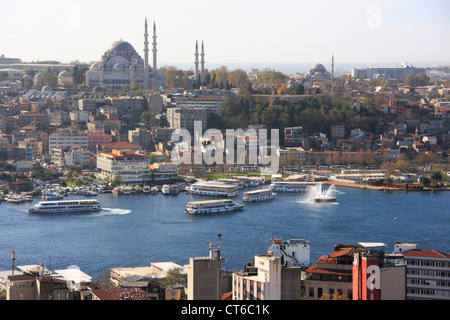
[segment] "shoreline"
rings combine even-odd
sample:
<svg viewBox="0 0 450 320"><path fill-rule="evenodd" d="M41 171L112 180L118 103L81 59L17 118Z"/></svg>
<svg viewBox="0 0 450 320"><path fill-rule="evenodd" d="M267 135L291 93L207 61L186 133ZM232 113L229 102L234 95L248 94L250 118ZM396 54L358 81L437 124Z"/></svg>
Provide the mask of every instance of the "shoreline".
<svg viewBox="0 0 450 320"><path fill-rule="evenodd" d="M336 185L340 186L356 188L372 190L379 191L383 191L387 192L392 191L418 192L434 192L432 193L439 191L450 191L450 189L448 188L424 188L419 190L415 189L410 189L406 190L405 188L399 187L374 186L373 186L366 184L361 184L346 182L327 180L323 182L323 183L331 185Z"/></svg>

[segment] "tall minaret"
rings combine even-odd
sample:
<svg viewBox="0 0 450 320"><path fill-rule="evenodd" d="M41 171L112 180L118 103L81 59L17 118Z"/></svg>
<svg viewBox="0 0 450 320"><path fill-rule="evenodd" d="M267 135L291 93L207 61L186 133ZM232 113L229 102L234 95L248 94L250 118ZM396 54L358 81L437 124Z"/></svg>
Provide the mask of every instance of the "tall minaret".
<svg viewBox="0 0 450 320"><path fill-rule="evenodd" d="M331 82L334 82L334 54L332 54L332 63L331 68L332 66L331 71Z"/></svg>
<svg viewBox="0 0 450 320"><path fill-rule="evenodd" d="M156 72L157 70L157 46L156 37L157 39L156 32L156 25L154 21L153 32L153 44L152 42L153 48L153 72Z"/></svg>
<svg viewBox="0 0 450 320"><path fill-rule="evenodd" d="M144 78L143 89L149 89L149 74L148 55L148 50L149 52L148 44L149 44L148 40L147 23L147 19L145 19L145 24L144 43Z"/></svg>
<svg viewBox="0 0 450 320"><path fill-rule="evenodd" d="M201 81L203 84L204 80L205 72L204 68L205 64L204 55L205 57L204 49L204 45L202 40L201 55Z"/></svg>
<svg viewBox="0 0 450 320"><path fill-rule="evenodd" d="M199 65L198 56L199 56L198 49L198 42L196 39L195 54L194 52L195 60L194 62L195 66L195 80L199 79L198 78L198 63Z"/></svg>

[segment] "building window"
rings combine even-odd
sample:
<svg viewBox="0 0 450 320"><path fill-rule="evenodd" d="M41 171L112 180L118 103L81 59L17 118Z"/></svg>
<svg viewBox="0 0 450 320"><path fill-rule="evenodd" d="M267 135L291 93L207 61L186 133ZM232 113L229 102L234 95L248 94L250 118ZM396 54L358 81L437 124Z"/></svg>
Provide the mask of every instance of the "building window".
<svg viewBox="0 0 450 320"><path fill-rule="evenodd" d="M309 287L309 297L314 297L314 287Z"/></svg>
<svg viewBox="0 0 450 320"><path fill-rule="evenodd" d="M319 298L322 297L323 293L323 289L322 288L318 288L318 293L317 297Z"/></svg>

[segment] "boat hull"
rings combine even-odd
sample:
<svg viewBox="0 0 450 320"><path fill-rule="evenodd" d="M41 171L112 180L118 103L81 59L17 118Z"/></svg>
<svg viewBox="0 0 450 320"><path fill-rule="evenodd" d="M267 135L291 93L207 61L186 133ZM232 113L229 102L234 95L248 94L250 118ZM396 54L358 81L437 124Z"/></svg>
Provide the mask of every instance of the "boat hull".
<svg viewBox="0 0 450 320"><path fill-rule="evenodd" d="M194 215L208 214L212 213L216 213L231 212L241 210L243 209L243 205L236 205L234 206L225 208L221 208L201 209L195 209L191 210L189 209L185 209L185 213L191 214Z"/></svg>

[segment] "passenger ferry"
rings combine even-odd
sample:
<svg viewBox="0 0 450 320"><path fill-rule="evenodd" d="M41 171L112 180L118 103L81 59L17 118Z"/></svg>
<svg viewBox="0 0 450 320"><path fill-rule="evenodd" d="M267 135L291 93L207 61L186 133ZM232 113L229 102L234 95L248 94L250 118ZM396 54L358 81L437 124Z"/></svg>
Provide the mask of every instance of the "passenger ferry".
<svg viewBox="0 0 450 320"><path fill-rule="evenodd" d="M308 191L308 189L314 186L318 183L310 182L291 182L281 181L271 182L270 187L273 191L286 192L304 192Z"/></svg>
<svg viewBox="0 0 450 320"><path fill-rule="evenodd" d="M276 195L277 194L273 192L273 190L269 188L270 189L261 189L250 191L244 193L243 201L252 202L274 199Z"/></svg>
<svg viewBox="0 0 450 320"><path fill-rule="evenodd" d="M212 213L229 212L238 210L243 209L243 205L235 202L232 200L207 200L209 201L204 201L188 202L186 210L185 208L185 213L190 214L201 214Z"/></svg>
<svg viewBox="0 0 450 320"><path fill-rule="evenodd" d="M60 201L42 201L28 209L30 213L58 213L81 212L93 212L101 210L100 201L96 200L64 200Z"/></svg>
<svg viewBox="0 0 450 320"><path fill-rule="evenodd" d="M186 189L189 193L194 194L203 195L233 197L238 194L238 186L225 183L215 182L203 181L199 182L193 184Z"/></svg>

